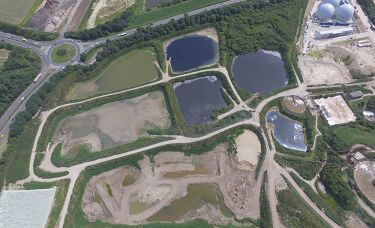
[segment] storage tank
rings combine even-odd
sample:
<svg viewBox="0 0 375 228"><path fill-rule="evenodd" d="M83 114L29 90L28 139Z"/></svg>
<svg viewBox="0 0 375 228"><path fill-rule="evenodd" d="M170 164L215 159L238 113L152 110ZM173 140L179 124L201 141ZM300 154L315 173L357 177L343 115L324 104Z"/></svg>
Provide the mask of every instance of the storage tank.
<svg viewBox="0 0 375 228"><path fill-rule="evenodd" d="M354 9L352 5L348 4L343 4L336 9L335 14L335 18L340 21L344 21L343 22L351 20L354 14Z"/></svg>
<svg viewBox="0 0 375 228"><path fill-rule="evenodd" d="M317 15L320 20L327 20L331 19L335 12L335 9L333 5L329 3L324 3L319 6L317 11Z"/></svg>
<svg viewBox="0 0 375 228"><path fill-rule="evenodd" d="M335 8L338 7L341 1L339 0L323 0L323 4L326 3L332 4Z"/></svg>

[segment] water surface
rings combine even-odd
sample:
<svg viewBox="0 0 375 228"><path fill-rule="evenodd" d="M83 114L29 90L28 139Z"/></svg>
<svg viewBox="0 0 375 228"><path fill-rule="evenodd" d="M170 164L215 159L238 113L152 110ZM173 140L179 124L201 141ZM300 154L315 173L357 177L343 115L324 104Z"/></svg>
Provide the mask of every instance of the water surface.
<svg viewBox="0 0 375 228"><path fill-rule="evenodd" d="M187 195L183 198L172 201L170 205L163 208L158 212L154 215L149 218L148 221L175 221L179 219L184 215L190 211L198 209L205 204L210 204L215 207L219 209L222 214L226 217L231 217L232 214L230 210L225 206L224 201L222 194L220 190L216 184L209 184L189 184L187 191Z"/></svg>
<svg viewBox="0 0 375 228"><path fill-rule="evenodd" d="M237 84L240 88L245 90L251 93L258 93L261 95L280 89L284 87L288 84L288 81L283 61L277 52L271 52L260 50L258 52L239 56L234 59L232 67L232 71L235 80Z"/></svg>
<svg viewBox="0 0 375 228"><path fill-rule="evenodd" d="M222 96L221 90L222 86L221 82L216 77L212 76L205 77L186 81L182 83L177 83L174 85L175 91L181 111L186 121L190 124L201 124L208 123L212 121L212 114L215 109L222 108L227 106Z"/></svg>
<svg viewBox="0 0 375 228"><path fill-rule="evenodd" d="M173 72L183 72L192 70L197 68L215 63L218 55L218 43L214 40L206 36L198 35L188 35L181 38L175 40L170 43L167 47L167 58L171 60L171 64Z"/></svg>
<svg viewBox="0 0 375 228"><path fill-rule="evenodd" d="M297 150L306 152L307 148L305 144L305 139L303 127L302 125L282 115L276 111L272 111L267 114L267 122L274 124L274 135L277 141L283 146L289 149Z"/></svg>

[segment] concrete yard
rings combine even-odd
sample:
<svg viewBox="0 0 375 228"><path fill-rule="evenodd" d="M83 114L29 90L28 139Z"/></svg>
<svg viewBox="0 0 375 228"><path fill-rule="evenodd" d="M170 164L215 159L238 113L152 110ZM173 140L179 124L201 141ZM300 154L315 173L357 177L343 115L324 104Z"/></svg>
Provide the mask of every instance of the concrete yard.
<svg viewBox="0 0 375 228"><path fill-rule="evenodd" d="M314 101L320 108L324 117L326 118L330 126L334 125L341 124L342 124L354 121L356 120L356 117L350 108L341 95L333 97L323 98L322 98L314 100Z"/></svg>

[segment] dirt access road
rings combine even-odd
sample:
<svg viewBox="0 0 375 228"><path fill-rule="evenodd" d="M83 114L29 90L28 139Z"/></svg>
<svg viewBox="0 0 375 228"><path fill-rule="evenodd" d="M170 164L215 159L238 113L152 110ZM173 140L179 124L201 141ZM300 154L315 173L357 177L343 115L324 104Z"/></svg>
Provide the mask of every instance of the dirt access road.
<svg viewBox="0 0 375 228"><path fill-rule="evenodd" d="M181 78L186 77L192 74L209 71L218 71L223 73L228 81L237 98L241 104L235 104L233 109L238 110L254 111L252 119L242 121L223 128L203 136L195 138L176 135L172 136L173 139L124 153L111 156L104 158L82 163L71 167L57 167L52 164L51 158L53 147L48 148L45 153L45 157L43 161L43 169L50 172L54 172L69 171L68 175L58 178L44 179L35 175L33 167L35 159L37 144L41 135L43 127L51 114L57 110L62 108L87 102L97 98L106 97L156 85L172 79L167 75L163 75L161 80L145 85L134 88L100 96L81 101L61 105L41 114L41 123L35 138L29 166L30 178L35 181L50 182L69 178L70 182L67 194L59 219L59 223L58 227L63 227L65 218L68 212L68 208L73 192L74 186L80 174L86 167L138 153L141 153L151 149L167 145L179 143L192 143L205 140L216 135L238 126L251 125L258 127L260 126L259 114L266 104L278 97L293 95L307 95L306 86L300 83L297 88L279 93L264 100L259 104L255 110L250 109L237 93L233 84L225 67L219 67L212 69L207 69L181 75L173 78ZM274 189L275 183L275 176L282 174L291 182L301 196L314 211L318 214L329 224L334 227L339 227L321 211L317 208L292 179L288 172L278 165L272 158L277 151L267 148L265 161L261 170L261 175L266 169L270 175L269 182L270 190L269 195L273 219L275 227L282 227L276 210L277 200ZM258 186L260 186L261 178L257 179L257 191L259 191ZM233 112L232 110L227 112Z"/></svg>

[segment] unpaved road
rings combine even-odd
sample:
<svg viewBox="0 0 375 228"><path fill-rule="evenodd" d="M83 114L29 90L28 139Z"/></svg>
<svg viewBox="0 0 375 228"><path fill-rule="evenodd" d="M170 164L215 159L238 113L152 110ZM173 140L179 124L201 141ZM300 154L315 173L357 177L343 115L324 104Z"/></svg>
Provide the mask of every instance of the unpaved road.
<svg viewBox="0 0 375 228"><path fill-rule="evenodd" d="M111 156L83 163L70 167L57 167L53 165L51 161L52 147L47 151L43 163L43 168L47 171L54 172L69 171L68 175L63 177L48 179L44 179L36 176L33 169L33 164L35 160L36 150L37 144L44 126L48 118L52 113L61 108L84 103L102 97L107 97L159 84L171 80L169 76L164 76L161 80L135 88L100 96L77 102L61 105L50 110L42 113L41 118L41 123L35 138L29 167L32 180L45 182L49 182L69 178L70 182L67 195L59 219L59 227L63 227L65 218L68 212L68 208L73 192L74 186L79 175L86 167L138 153L141 153L151 149L166 145L175 144L192 143L204 140L238 126L251 125L258 127L260 126L259 114L266 104L272 100L278 97L293 95L307 95L306 89L306 85L300 85L296 88L277 94L266 99L261 102L256 109L251 119L242 121L223 128L203 136L195 138L182 136L172 136L174 139L145 147L124 153ZM269 177L269 195L272 212L274 227L284 227L280 222L276 209L277 201L274 189L276 175L283 174L291 182L301 196L313 210L317 213L329 224L333 227L339 227L321 211L317 208L292 179L288 172L278 165L272 158L277 151L267 149L266 159L262 168L261 173L268 169ZM196 72L184 74L173 78L180 78L201 72L212 71L219 71L225 74L226 78L240 103L239 105L235 104L234 109L241 110L252 111L239 96L234 87L230 79L226 68L222 67L217 67L219 68L202 70ZM259 192L261 178L258 178L256 191ZM233 112L231 109L229 112Z"/></svg>

